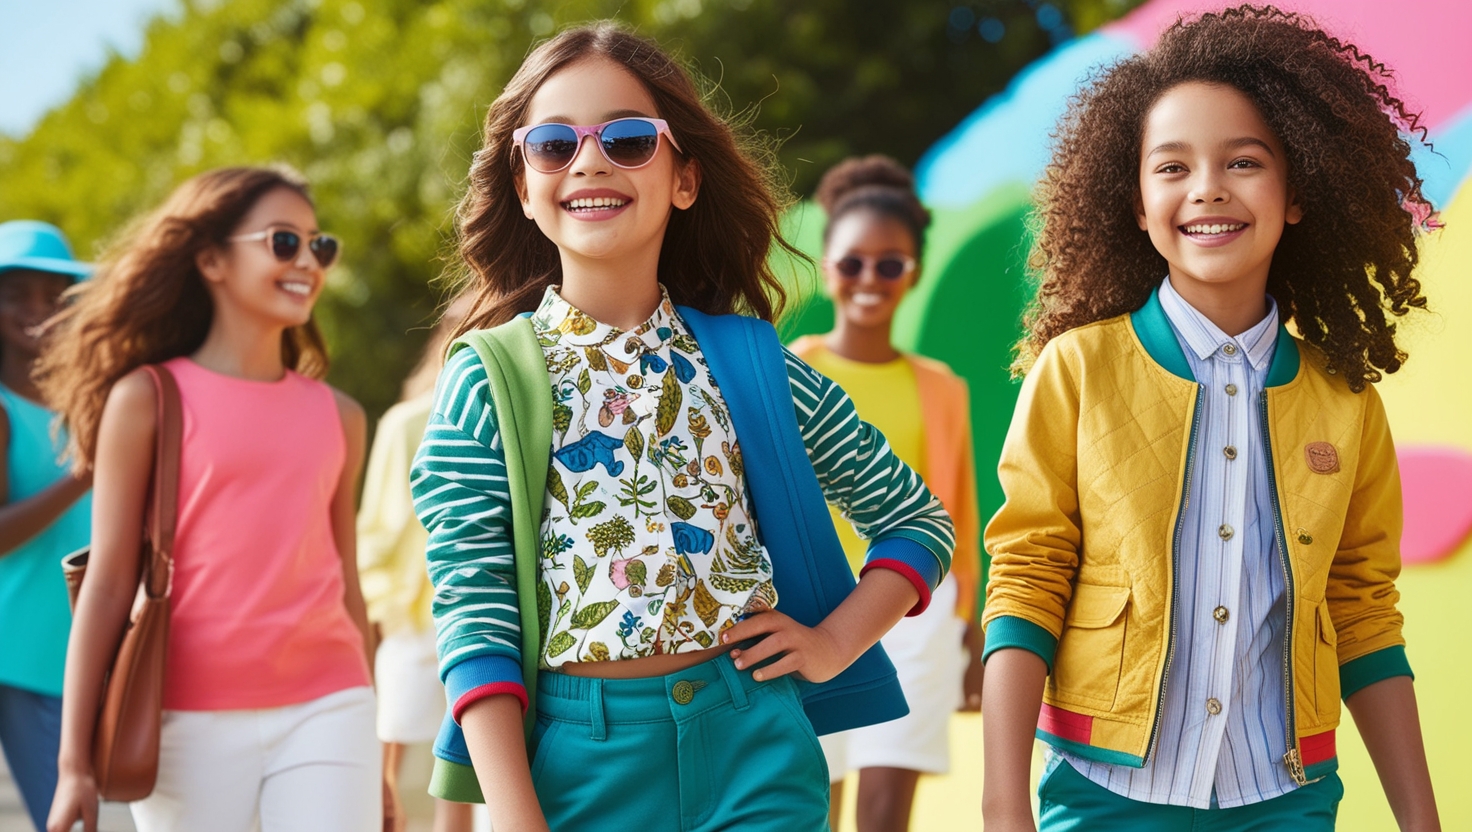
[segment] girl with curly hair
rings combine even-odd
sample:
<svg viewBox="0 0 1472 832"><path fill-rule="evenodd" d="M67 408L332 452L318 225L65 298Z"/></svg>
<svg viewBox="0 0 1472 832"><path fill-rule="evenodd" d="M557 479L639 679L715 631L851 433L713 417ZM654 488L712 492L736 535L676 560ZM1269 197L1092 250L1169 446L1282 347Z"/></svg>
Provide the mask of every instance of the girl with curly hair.
<svg viewBox="0 0 1472 832"><path fill-rule="evenodd" d="M381 827L381 759L373 737L375 704L367 661L368 630L356 567L354 507L366 433L364 412L355 401L321 381L328 361L311 311L339 251L336 238L320 232L305 183L291 171L241 167L206 171L181 184L163 204L122 234L92 279L71 290L76 300L59 314L37 370L39 387L62 416L76 470L94 472L93 529L90 557L68 645L63 691L59 777L47 830L97 829L98 789L90 756L103 681L133 606L140 573L140 549L156 442L164 419L154 385L175 381L182 424L157 781L151 793L129 807L140 832L199 830L363 830Z"/></svg>
<svg viewBox="0 0 1472 832"><path fill-rule="evenodd" d="M491 107L459 213L460 250L475 300L441 373L427 431L412 468L412 491L426 529L441 671L451 705L431 790L446 799L487 802L496 828L522 830L827 830L828 778L816 735L898 718L906 709L894 671L876 642L903 615L921 612L948 569L953 528L940 503L856 411L843 391L782 348L770 323L782 298L766 258L777 235L781 203L757 159L741 149L736 131L705 107L689 74L655 44L606 23L570 29L533 51ZM824 502L837 504L872 544L856 587Z"/></svg>
<svg viewBox="0 0 1472 832"><path fill-rule="evenodd" d="M1033 732L1048 745L1048 765L1038 791L1043 829L1332 829L1343 788L1334 770L1341 697L1349 706L1402 829L1439 829L1396 603L1401 502L1396 460L1383 407L1371 384L1404 363L1392 320L1426 304L1415 278L1416 232L1430 215L1404 136L1420 125L1393 91L1389 69L1300 16L1268 7L1244 6L1175 23L1152 51L1114 65L1070 103L1041 187L1041 233L1031 262L1042 279L1018 355L1026 377L998 470L1007 500L985 532L993 562L986 600L986 784L983 802L988 829L1034 829L1026 788Z"/></svg>

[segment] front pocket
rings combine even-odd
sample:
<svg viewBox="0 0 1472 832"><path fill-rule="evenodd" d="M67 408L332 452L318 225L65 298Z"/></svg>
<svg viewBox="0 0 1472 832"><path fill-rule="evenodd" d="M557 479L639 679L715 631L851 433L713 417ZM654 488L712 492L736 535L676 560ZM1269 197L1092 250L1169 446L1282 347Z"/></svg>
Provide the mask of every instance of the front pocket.
<svg viewBox="0 0 1472 832"><path fill-rule="evenodd" d="M1337 645L1337 635L1327 601L1319 604L1317 608L1317 638L1314 645L1315 691L1315 708L1321 721L1334 719L1338 715L1340 687Z"/></svg>
<svg viewBox="0 0 1472 832"><path fill-rule="evenodd" d="M1062 635L1056 651L1050 683L1054 700L1064 704L1076 704L1105 709L1113 707L1120 679L1127 622L1126 612L1130 596L1129 587L1086 584L1080 583L1075 586L1065 617Z"/></svg>
<svg viewBox="0 0 1472 832"><path fill-rule="evenodd" d="M532 756L530 767L530 774L535 788L540 779L547 761L550 757L550 751L553 739L559 733L558 728L564 723L546 718L539 718L534 728L531 740Z"/></svg>

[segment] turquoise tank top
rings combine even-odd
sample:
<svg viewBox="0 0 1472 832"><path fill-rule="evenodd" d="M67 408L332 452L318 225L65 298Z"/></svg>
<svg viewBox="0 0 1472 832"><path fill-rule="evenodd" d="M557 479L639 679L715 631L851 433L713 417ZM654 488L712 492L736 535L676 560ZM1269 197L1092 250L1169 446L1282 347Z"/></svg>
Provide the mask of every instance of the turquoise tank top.
<svg viewBox="0 0 1472 832"><path fill-rule="evenodd" d="M61 557L87 545L90 538L91 492L79 499L51 525L19 547L0 556L0 684L53 696L61 695L65 654L71 620L67 593L60 566ZM66 467L58 462L66 439L61 435L53 442L51 427L54 413L0 385L0 405L8 416L11 438L5 455L9 502L14 503L34 496L66 474Z"/></svg>

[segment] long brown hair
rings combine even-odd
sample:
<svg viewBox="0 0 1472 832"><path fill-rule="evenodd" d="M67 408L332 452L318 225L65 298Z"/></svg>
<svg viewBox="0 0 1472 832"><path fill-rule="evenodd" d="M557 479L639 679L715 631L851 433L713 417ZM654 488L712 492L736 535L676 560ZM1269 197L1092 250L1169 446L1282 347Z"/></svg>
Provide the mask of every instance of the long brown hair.
<svg viewBox="0 0 1472 832"><path fill-rule="evenodd" d="M458 251L464 267L463 279L476 299L468 316L452 335L499 324L536 307L546 287L562 280L558 249L522 212L516 188L523 161L513 153L512 134L523 122L532 97L551 74L578 61L599 55L620 64L645 86L678 142L686 161L699 165L700 195L691 209L673 211L661 248L658 273L672 300L713 314L741 312L772 321L781 313L787 295L766 261L773 242L800 259L808 259L781 237L778 217L787 203L771 147L739 125L728 124L706 107L690 74L654 43L607 21L569 29L533 50L490 107L485 120L482 149L475 154L469 173L468 189L457 209Z"/></svg>
<svg viewBox="0 0 1472 832"><path fill-rule="evenodd" d="M288 188L310 201L304 180L287 169L238 167L206 171L181 184L158 209L134 222L105 253L94 277L68 290L71 302L50 324L35 376L47 403L58 411L69 436L69 453L79 470L90 466L95 455L98 426L108 394L117 381L140 366L190 354L202 345L213 321L213 304L196 264L196 255L210 246L221 246L259 199L277 188ZM315 379L325 375L328 363L324 344L314 319L282 333L282 357L286 366Z"/></svg>
<svg viewBox="0 0 1472 832"><path fill-rule="evenodd" d="M1415 234L1431 214L1404 135L1425 134L1418 117L1395 95L1392 71L1351 44L1325 33L1305 17L1270 7L1243 6L1176 22L1151 51L1114 64L1073 100L1056 133L1054 154L1040 185L1040 233L1029 263L1040 283L1014 369L1025 369L1049 340L1072 328L1124 314L1142 306L1169 268L1134 219L1140 197L1138 165L1144 120L1154 103L1167 91L1185 82L1203 82L1235 87L1254 103L1287 152L1289 184L1303 209L1303 221L1286 227L1271 262L1267 288L1285 319L1292 319L1305 340L1321 349L1355 391L1400 368L1408 355L1395 343L1395 325L1387 319L1427 305L1419 283L1411 275L1418 260Z"/></svg>

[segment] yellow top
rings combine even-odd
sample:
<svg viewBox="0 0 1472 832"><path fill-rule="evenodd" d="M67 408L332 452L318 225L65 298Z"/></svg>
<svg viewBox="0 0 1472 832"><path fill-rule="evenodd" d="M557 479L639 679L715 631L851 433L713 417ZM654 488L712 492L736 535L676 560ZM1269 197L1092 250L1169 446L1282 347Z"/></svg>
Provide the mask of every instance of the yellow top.
<svg viewBox="0 0 1472 832"><path fill-rule="evenodd" d="M357 549L362 590L370 620L380 624L385 635L402 631L427 631L433 627L431 612L432 588L427 576L425 552L428 535L415 514L409 484L410 465L427 425L434 398L431 393L397 404L385 412L378 425L366 469L362 498L357 520Z"/></svg>
<svg viewBox="0 0 1472 832"><path fill-rule="evenodd" d="M852 399L860 418L877 428L885 437L896 455L923 478L927 477L925 435L916 376L911 362L902 356L885 363L859 362L842 357L825 348L809 352L805 358L809 365L838 384ZM864 564L868 543L857 535L852 525L835 509L830 506L835 526L847 557L856 575Z"/></svg>

